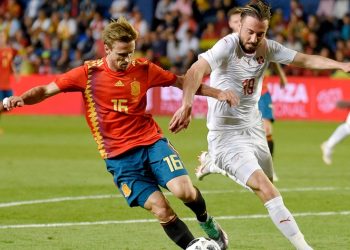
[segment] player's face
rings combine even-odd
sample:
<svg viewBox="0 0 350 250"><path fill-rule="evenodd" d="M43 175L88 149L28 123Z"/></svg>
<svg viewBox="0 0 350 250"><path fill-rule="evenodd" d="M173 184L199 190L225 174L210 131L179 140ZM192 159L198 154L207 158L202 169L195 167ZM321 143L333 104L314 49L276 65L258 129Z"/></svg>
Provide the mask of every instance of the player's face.
<svg viewBox="0 0 350 250"><path fill-rule="evenodd" d="M234 14L230 16L229 21L229 26L232 30L235 33L239 32L240 28L240 21L241 17L239 13L235 14Z"/></svg>
<svg viewBox="0 0 350 250"><path fill-rule="evenodd" d="M106 59L109 67L113 70L116 71L125 71L128 67L131 62L133 54L135 50L135 41L127 42L115 41L111 49L106 44L105 47L105 51L107 55Z"/></svg>
<svg viewBox="0 0 350 250"><path fill-rule="evenodd" d="M254 53L264 38L266 34L268 27L268 22L267 20L261 21L255 18L250 16L245 16L241 21L241 28L239 32L239 36L240 44L243 50L247 53Z"/></svg>

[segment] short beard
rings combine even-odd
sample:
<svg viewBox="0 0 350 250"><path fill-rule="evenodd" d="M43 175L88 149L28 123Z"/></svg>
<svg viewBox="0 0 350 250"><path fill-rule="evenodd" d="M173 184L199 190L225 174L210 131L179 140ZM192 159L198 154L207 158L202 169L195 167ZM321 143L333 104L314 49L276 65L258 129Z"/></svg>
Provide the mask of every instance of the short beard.
<svg viewBox="0 0 350 250"><path fill-rule="evenodd" d="M247 50L244 46L242 41L240 37L239 38L239 44L242 49L245 53L251 54L255 52L257 50L253 49L252 51Z"/></svg>

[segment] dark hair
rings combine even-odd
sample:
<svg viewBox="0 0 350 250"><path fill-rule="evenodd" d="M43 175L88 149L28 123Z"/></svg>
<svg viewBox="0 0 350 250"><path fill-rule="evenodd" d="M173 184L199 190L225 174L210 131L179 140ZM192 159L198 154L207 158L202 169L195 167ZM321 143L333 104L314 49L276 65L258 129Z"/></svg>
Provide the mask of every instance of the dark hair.
<svg viewBox="0 0 350 250"><path fill-rule="evenodd" d="M265 1L261 0L251 0L247 5L241 8L241 19L242 19L247 16L255 17L256 18L263 21L264 20L270 21L271 15L271 11L270 13L271 8Z"/></svg>

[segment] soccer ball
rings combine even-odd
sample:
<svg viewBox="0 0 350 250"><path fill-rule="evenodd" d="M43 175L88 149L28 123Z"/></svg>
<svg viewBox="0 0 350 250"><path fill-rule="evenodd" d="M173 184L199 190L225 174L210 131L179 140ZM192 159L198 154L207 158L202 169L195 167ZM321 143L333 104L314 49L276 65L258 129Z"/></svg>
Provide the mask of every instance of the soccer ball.
<svg viewBox="0 0 350 250"><path fill-rule="evenodd" d="M186 250L221 250L221 249L217 243L213 240L209 238L201 237L200 237L191 241L187 247Z"/></svg>

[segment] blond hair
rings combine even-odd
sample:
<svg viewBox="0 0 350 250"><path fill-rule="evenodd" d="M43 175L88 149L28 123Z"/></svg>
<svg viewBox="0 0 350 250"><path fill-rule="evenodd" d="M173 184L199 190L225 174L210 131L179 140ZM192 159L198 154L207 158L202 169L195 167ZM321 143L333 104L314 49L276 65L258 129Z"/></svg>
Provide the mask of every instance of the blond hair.
<svg viewBox="0 0 350 250"><path fill-rule="evenodd" d="M129 43L128 42L134 41L138 38L138 33L132 25L123 17L119 17L117 21L113 21L108 24L103 31L102 36L103 42L110 48L112 48L114 42L116 41L125 42Z"/></svg>
<svg viewBox="0 0 350 250"><path fill-rule="evenodd" d="M271 15L271 8L268 4L261 0L251 0L247 5L241 8L241 19L242 19L247 16L251 16L263 21L264 20L270 21Z"/></svg>
<svg viewBox="0 0 350 250"><path fill-rule="evenodd" d="M241 14L242 13L242 9L239 7L235 7L231 9L228 11L227 17L229 18L233 15Z"/></svg>

